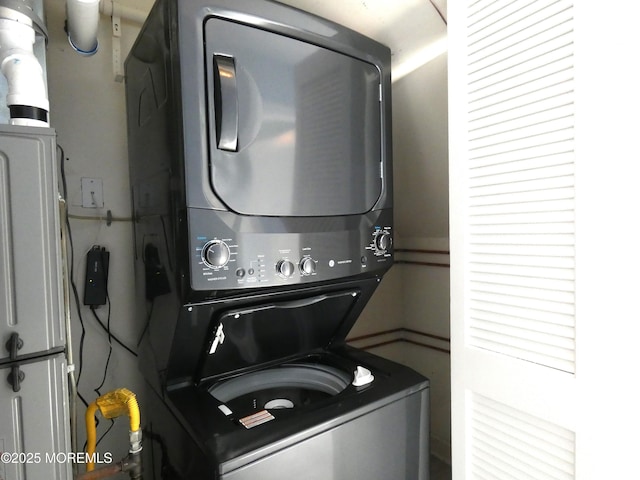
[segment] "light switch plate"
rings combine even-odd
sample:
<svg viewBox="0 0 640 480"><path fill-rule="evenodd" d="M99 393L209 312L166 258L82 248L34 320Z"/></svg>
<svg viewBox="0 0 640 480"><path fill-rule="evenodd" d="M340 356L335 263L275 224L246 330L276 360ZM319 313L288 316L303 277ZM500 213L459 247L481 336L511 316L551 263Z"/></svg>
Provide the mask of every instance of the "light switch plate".
<svg viewBox="0 0 640 480"><path fill-rule="evenodd" d="M104 206L102 178L88 178L84 177L81 179L82 201L82 206L85 208L103 208Z"/></svg>

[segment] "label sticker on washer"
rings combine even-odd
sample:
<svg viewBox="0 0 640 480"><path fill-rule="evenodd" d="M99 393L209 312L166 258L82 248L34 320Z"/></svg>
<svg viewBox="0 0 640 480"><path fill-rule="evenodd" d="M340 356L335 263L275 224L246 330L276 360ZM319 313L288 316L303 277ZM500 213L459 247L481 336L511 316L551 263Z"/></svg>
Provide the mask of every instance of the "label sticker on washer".
<svg viewBox="0 0 640 480"><path fill-rule="evenodd" d="M263 410L256 413L240 419L240 423L246 428L249 429L275 419L275 418L272 414L265 410Z"/></svg>

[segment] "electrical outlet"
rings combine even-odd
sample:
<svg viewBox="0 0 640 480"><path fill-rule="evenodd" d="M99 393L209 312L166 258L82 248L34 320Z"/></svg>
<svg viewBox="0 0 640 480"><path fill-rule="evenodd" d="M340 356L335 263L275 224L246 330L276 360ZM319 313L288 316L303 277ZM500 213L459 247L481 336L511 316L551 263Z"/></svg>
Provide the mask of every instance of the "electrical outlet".
<svg viewBox="0 0 640 480"><path fill-rule="evenodd" d="M82 207L87 208L103 208L104 206L102 178L87 178L83 177L81 180L82 200Z"/></svg>

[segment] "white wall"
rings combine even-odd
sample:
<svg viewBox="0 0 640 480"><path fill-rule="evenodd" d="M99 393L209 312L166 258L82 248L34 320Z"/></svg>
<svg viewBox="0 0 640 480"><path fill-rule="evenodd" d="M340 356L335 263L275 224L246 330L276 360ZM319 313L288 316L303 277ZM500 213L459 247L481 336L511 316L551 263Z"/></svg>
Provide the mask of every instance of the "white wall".
<svg viewBox="0 0 640 480"><path fill-rule="evenodd" d="M395 207L395 219L396 233L400 236L401 246L405 246L403 240L416 243L410 239L429 240L431 248L448 248L448 183L447 110L447 55L442 54L408 75L393 83L393 123Z"/></svg>
<svg viewBox="0 0 640 480"><path fill-rule="evenodd" d="M91 57L83 57L74 52L67 40L64 30L65 5L63 0L45 1L49 38L47 58L52 127L57 131L59 144L64 150L66 158L64 162L69 193L68 200L70 213L79 216L103 216L109 208L115 217L127 219L131 217L126 142L126 129L124 84L112 81L111 46L111 24L108 18L102 17L99 36L100 48L97 54ZM98 244L110 250L109 281L109 296L111 300L111 330L129 346L135 347L138 332L134 331L132 221L117 221L108 227L104 221L71 219L75 257L74 266L74 279L78 288L81 304L84 289L85 255L92 245ZM89 309L83 306L81 310L86 329L83 359L79 390L89 403L98 396L93 390L101 383L108 352L107 335L98 326ZM142 395L142 382L135 359L114 342L107 378L101 393L120 387L125 387ZM126 455L128 447L128 420L121 418L100 445L99 451L113 453L114 459L118 460ZM98 210L81 208L81 177L101 178L103 182L105 208ZM140 26L123 23L122 50L128 51ZM80 325L75 307L72 310L74 349L77 369L79 360ZM84 406L79 402L79 448L84 442ZM95 310L106 325L108 306ZM98 428L98 439L110 422L102 419Z"/></svg>
<svg viewBox="0 0 640 480"><path fill-rule="evenodd" d="M429 378L431 382L431 451L445 461L450 461L450 374L449 343L440 339L449 337L448 173L447 96L447 55L442 53L414 71L393 83L394 210L396 260L416 263L397 263L389 272L356 325L350 337L356 337L401 328L406 330L392 334L382 334L351 343L355 346L362 347L396 341L370 350L375 353L408 365ZM417 250L444 253L421 253Z"/></svg>

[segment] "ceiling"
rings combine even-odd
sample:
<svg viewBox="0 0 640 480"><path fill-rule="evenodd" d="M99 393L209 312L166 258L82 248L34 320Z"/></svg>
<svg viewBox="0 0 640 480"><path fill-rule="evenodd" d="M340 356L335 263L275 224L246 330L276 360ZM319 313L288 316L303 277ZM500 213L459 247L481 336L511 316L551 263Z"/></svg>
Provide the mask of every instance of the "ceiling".
<svg viewBox="0 0 640 480"><path fill-rule="evenodd" d="M446 50L446 32L447 0L278 0L281 2L318 15L355 30L388 46L392 52L392 74L395 81ZM135 9L148 11L153 4L153 0L118 0L121 4Z"/></svg>
<svg viewBox="0 0 640 480"><path fill-rule="evenodd" d="M388 46L392 52L392 75L395 80L428 61L436 55L444 52L446 48L446 0L374 0L279 0L279 1L318 15L350 28L374 39Z"/></svg>

